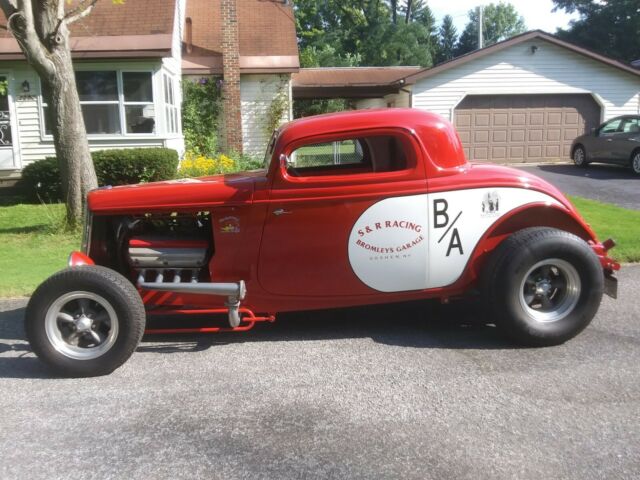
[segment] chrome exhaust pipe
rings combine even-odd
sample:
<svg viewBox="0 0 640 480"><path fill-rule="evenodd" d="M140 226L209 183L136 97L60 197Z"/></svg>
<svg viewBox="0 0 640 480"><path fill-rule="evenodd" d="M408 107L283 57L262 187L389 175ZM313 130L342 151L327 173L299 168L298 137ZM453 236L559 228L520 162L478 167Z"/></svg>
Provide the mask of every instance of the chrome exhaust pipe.
<svg viewBox="0 0 640 480"><path fill-rule="evenodd" d="M146 290L161 291L177 293L200 294L205 295L226 296L227 298L225 305L229 310L228 315L228 319L230 327L234 328L239 326L242 320L239 310L241 302L245 297L246 293L246 289L245 282L242 280L236 283L172 283L144 282L138 283L138 287Z"/></svg>

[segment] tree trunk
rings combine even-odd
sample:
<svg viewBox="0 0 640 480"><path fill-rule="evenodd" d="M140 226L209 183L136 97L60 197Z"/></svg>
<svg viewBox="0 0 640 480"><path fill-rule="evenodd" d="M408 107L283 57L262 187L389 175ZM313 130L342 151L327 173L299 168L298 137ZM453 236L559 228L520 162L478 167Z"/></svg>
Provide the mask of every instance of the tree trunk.
<svg viewBox="0 0 640 480"><path fill-rule="evenodd" d="M40 76L44 98L48 106L48 119L53 133L55 149L61 176L62 187L67 208L67 224L72 227L78 225L82 217L87 192L97 187L97 180L89 148L85 126L76 85L70 50L68 23L75 18L65 16L65 0L0 0L0 5L8 20L8 26L21 47L28 61ZM76 12L75 19L88 12L96 0L90 2L84 12Z"/></svg>
<svg viewBox="0 0 640 480"><path fill-rule="evenodd" d="M97 180L90 153L84 121L79 100L71 58L68 49L57 49L52 59L56 67L56 76L52 78L42 78L42 82L48 91L49 119L53 133L55 149L61 176L62 188L67 209L67 221L70 226L75 226L82 217L84 204L88 192L97 187Z"/></svg>

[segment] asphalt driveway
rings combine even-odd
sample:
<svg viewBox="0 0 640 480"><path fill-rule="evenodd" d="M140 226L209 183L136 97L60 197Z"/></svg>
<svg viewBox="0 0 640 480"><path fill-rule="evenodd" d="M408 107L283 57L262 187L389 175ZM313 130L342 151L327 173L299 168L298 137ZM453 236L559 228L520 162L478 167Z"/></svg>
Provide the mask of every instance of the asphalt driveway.
<svg viewBox="0 0 640 480"><path fill-rule="evenodd" d="M594 323L576 339L562 346L544 349L512 348L490 326L472 325L474 312L457 308L404 306L287 316L246 334L210 336L146 338L129 362L110 376L92 379L51 379L22 339L23 301L0 301L0 479L127 479L344 478L463 479L639 478L640 465L640 306L636 300L640 285L640 266L626 267L620 275L621 297L617 302L606 298Z"/></svg>
<svg viewBox="0 0 640 480"><path fill-rule="evenodd" d="M626 208L640 210L640 177L632 173L630 169L615 166L599 164L592 164L585 168L579 168L573 165L565 164L556 165L548 164L549 165L523 166L517 167L543 178L559 188L563 193L614 204Z"/></svg>

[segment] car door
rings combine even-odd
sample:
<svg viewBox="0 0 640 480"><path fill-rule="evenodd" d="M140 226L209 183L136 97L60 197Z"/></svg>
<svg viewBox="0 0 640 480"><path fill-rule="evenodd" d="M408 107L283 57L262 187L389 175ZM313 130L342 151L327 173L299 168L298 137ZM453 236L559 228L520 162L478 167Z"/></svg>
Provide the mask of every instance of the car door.
<svg viewBox="0 0 640 480"><path fill-rule="evenodd" d="M280 159L280 167L275 171L263 233L258 266L258 278L262 287L271 294L293 296L343 296L425 289L427 274L427 243L424 236L427 226L426 180L420 150L411 132L401 130L387 129L305 139L286 147Z"/></svg>
<svg viewBox="0 0 640 480"><path fill-rule="evenodd" d="M607 162L616 162L614 151L614 142L616 139L616 135L620 134L620 129L622 122L622 118L615 118L603 124L597 131L592 143L592 159Z"/></svg>
<svg viewBox="0 0 640 480"><path fill-rule="evenodd" d="M635 117L628 117L623 120L619 128L619 132L613 135L611 144L612 156L613 160L617 163L623 164L627 164L631 157L632 152L640 145L640 125L639 118Z"/></svg>

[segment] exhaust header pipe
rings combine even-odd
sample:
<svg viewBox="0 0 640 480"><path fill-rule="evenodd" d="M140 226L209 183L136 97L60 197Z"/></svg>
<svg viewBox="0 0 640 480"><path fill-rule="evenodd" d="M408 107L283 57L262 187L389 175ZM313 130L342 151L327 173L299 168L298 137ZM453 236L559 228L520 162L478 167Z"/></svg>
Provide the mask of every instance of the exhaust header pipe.
<svg viewBox="0 0 640 480"><path fill-rule="evenodd" d="M138 287L147 290L194 294L221 296L226 296L227 298L225 305L229 310L229 325L233 328L238 327L242 320L239 311L241 301L246 297L246 289L245 282L242 280L236 283L175 283L153 282L142 282L138 283Z"/></svg>

